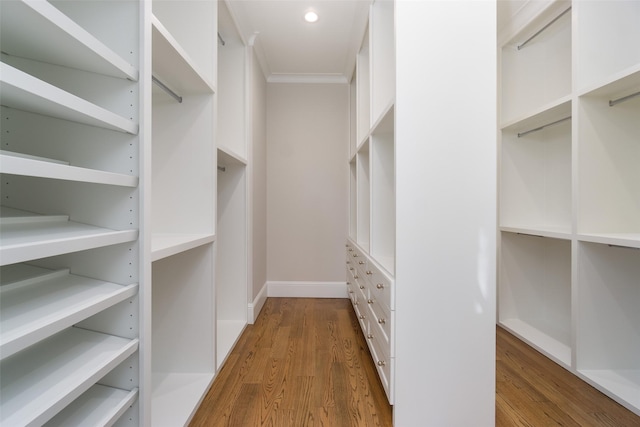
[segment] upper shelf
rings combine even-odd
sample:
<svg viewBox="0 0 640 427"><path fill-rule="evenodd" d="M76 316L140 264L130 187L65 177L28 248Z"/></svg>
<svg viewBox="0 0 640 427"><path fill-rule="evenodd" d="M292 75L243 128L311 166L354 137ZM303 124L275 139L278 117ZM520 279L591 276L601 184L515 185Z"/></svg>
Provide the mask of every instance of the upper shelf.
<svg viewBox="0 0 640 427"><path fill-rule="evenodd" d="M1 268L0 305L1 309L0 322L0 359L3 359L100 311L132 296L137 292L137 285L133 284L125 286L70 274L68 270L51 270L23 264L14 264Z"/></svg>
<svg viewBox="0 0 640 427"><path fill-rule="evenodd" d="M211 234L164 233L163 233L153 233L152 240L152 261L155 261L172 256L203 245L211 243L215 241L215 235Z"/></svg>
<svg viewBox="0 0 640 427"><path fill-rule="evenodd" d="M85 30L50 3L46 1L22 0L3 1L2 8L0 31L1 46L4 53L39 61L136 81L138 77L137 69Z"/></svg>
<svg viewBox="0 0 640 427"><path fill-rule="evenodd" d="M138 183L138 178L134 176L91 169L72 166L59 161L0 150L0 172L2 173L26 176L94 183L130 187L136 187Z"/></svg>
<svg viewBox="0 0 640 427"><path fill-rule="evenodd" d="M152 61L153 75L160 80L163 84L176 93L181 96L195 94L215 93L214 84L207 78L205 73L200 69L185 50L155 16L152 19Z"/></svg>
<svg viewBox="0 0 640 427"><path fill-rule="evenodd" d="M242 156L236 153L230 149L222 146L218 146L218 150L217 154L218 158L218 166L239 165L247 165L247 160Z"/></svg>
<svg viewBox="0 0 640 427"><path fill-rule="evenodd" d="M22 110L71 121L132 134L138 134L138 125L127 119L32 76L5 63L0 63L0 91L2 95L2 105Z"/></svg>
<svg viewBox="0 0 640 427"><path fill-rule="evenodd" d="M136 240L138 235L137 230L113 230L70 221L67 216L61 215L51 216L39 215L20 210L2 207L0 218L0 265L6 265L83 250L117 244Z"/></svg>

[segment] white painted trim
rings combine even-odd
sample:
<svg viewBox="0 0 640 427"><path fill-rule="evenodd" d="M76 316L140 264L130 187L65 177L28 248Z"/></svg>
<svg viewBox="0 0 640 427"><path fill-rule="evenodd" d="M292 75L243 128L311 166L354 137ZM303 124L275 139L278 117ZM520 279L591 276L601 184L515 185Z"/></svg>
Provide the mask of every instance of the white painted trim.
<svg viewBox="0 0 640 427"><path fill-rule="evenodd" d="M289 297L312 298L347 298L347 290L345 282L286 281L267 281L268 297Z"/></svg>
<svg viewBox="0 0 640 427"><path fill-rule="evenodd" d="M348 84L348 80L344 75L332 74L317 74L319 75L311 74L308 75L304 74L271 74L267 79L267 83L304 83L309 84L309 83L332 84Z"/></svg>
<svg viewBox="0 0 640 427"><path fill-rule="evenodd" d="M252 302L248 304L248 324L254 324L256 320L266 301L268 292L268 282L266 282L261 289L258 294Z"/></svg>

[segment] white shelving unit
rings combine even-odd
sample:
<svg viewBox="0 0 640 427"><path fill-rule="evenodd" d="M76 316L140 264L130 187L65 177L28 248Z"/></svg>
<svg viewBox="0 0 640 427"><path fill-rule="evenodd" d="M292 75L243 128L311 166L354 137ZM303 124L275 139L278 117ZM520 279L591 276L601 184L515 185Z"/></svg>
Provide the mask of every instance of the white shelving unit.
<svg viewBox="0 0 640 427"><path fill-rule="evenodd" d="M216 295L216 366L220 369L240 335L248 323L248 194L247 127L246 118L248 85L247 78L247 49L240 35L226 1L218 2L218 31L220 35L218 49L218 83L219 91L217 108L218 114L217 138L218 144L217 226Z"/></svg>
<svg viewBox="0 0 640 427"><path fill-rule="evenodd" d="M395 270L395 120L394 110L395 78L394 1L379 0L370 5L369 23L356 59L356 68L351 84L351 125L349 157L349 235L347 241L347 266L349 294L373 358L378 367L378 372L390 403L394 402L394 350L392 333L394 318L393 277Z"/></svg>
<svg viewBox="0 0 640 427"><path fill-rule="evenodd" d="M151 365L146 374L152 377L150 407L150 426L186 426L215 377L215 332L216 186L215 108L217 39L217 3L211 2L153 1L151 22L152 74L154 81L151 106L152 136L151 181L151 295Z"/></svg>
<svg viewBox="0 0 640 427"><path fill-rule="evenodd" d="M571 2L557 1L530 17L528 23L500 47L501 67L500 220L501 234L499 292L499 324L517 334L526 341L634 412L640 415L640 336L636 327L639 288L640 208L637 203L640 190L640 172L638 167L640 124L640 53L636 41L640 35L640 4L629 1L599 2ZM540 32L520 49L515 47ZM543 129L522 135L527 129Z"/></svg>
<svg viewBox="0 0 640 427"><path fill-rule="evenodd" d="M141 138L139 131L140 8L137 2L95 3L17 0L2 2L0 29L1 58L0 71L1 110L3 126L0 166L3 199L0 214L1 313L0 318L0 423L8 425L57 425L87 425L87 420L99 418L113 424L131 418L138 422L140 296L138 290L140 251L138 243L140 187L139 171ZM105 30L102 24L86 17L99 12L102 20L118 27L118 34Z"/></svg>

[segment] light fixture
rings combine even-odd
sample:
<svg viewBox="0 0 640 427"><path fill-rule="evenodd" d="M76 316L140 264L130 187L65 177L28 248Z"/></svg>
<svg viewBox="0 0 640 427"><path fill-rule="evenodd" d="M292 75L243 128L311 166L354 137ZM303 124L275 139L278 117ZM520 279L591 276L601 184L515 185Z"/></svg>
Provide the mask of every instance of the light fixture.
<svg viewBox="0 0 640 427"><path fill-rule="evenodd" d="M312 11L308 11L310 12L306 12L304 16L305 21L311 23L315 23L318 19L318 14Z"/></svg>

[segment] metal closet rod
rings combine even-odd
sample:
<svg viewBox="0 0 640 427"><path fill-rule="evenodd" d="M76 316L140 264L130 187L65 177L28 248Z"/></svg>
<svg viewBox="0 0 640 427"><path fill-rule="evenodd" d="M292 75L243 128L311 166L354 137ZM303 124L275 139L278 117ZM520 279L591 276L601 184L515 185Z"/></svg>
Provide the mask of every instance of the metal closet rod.
<svg viewBox="0 0 640 427"><path fill-rule="evenodd" d="M571 10L571 7L569 7L559 15L541 29L526 40L521 44L517 46L518 51L524 47L524 46L536 37L554 23L567 13L567 12Z"/></svg>
<svg viewBox="0 0 640 427"><path fill-rule="evenodd" d="M558 120L538 127L527 131L523 132L517 134L518 138L533 132L539 131L545 128L571 119L571 116L569 116Z"/></svg>
<svg viewBox="0 0 640 427"><path fill-rule="evenodd" d="M609 106L613 106L620 103L624 102L630 99L639 95L640 95L640 91L639 91L632 94L619 98L615 100L610 100L609 102Z"/></svg>
<svg viewBox="0 0 640 427"><path fill-rule="evenodd" d="M183 98L174 92L174 91L169 88L157 78L154 76L152 76L152 81L177 101L178 103L182 103Z"/></svg>
<svg viewBox="0 0 640 427"><path fill-rule="evenodd" d="M222 166L217 166L217 170L223 172L227 171L226 170L226 167Z"/></svg>
<svg viewBox="0 0 640 427"><path fill-rule="evenodd" d="M220 33L219 32L217 33L218 39L221 42L222 46L226 46L224 45L226 44Z"/></svg>

